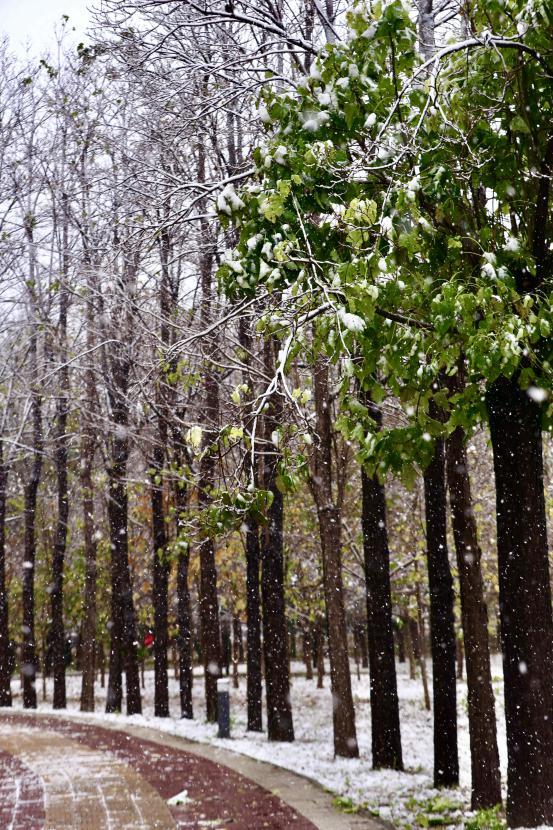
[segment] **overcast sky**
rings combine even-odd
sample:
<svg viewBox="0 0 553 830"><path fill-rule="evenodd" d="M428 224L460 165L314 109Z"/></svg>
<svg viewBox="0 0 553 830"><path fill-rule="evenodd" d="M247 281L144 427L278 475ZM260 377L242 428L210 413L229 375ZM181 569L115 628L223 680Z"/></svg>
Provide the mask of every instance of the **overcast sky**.
<svg viewBox="0 0 553 830"><path fill-rule="evenodd" d="M91 4L92 0L0 0L0 33L7 33L12 50L23 53L28 45L33 53L38 53L52 45L54 41L54 27L61 24L61 19L64 14L69 16L68 29L75 28L74 36L79 40L83 40L88 18L87 6Z"/></svg>

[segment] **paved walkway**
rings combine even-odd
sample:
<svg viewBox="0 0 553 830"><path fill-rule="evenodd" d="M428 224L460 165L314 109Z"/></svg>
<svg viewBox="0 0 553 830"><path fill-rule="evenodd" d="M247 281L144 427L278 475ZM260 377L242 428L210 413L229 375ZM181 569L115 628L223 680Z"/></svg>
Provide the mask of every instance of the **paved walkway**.
<svg viewBox="0 0 553 830"><path fill-rule="evenodd" d="M332 806L331 797L309 781L286 771L215 747L193 743L149 729L135 727L111 728L64 717L25 713L6 713L0 714L0 827L4 830L118 830L206 830L381 830L382 825L367 818L337 813Z"/></svg>

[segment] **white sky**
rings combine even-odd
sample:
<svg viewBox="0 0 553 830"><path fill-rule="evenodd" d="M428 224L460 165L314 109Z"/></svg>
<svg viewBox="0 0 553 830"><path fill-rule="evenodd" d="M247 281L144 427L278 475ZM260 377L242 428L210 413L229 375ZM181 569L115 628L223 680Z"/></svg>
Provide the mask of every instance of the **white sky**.
<svg viewBox="0 0 553 830"><path fill-rule="evenodd" d="M50 47L55 43L54 28L61 25L61 19L64 14L69 16L68 29L78 42L85 39L84 35L89 19L87 8L93 0L0 0L0 33L8 35L12 50L21 54L29 47L32 54L37 54ZM76 32L71 32L74 26Z"/></svg>

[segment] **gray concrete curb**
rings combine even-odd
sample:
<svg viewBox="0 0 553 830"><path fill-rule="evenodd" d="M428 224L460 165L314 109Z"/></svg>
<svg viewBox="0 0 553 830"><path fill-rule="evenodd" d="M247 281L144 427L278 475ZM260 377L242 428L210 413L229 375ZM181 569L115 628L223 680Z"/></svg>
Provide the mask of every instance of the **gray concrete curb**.
<svg viewBox="0 0 553 830"><path fill-rule="evenodd" d="M82 723L127 733L135 737L183 750L223 765L244 776L263 788L276 795L315 825L318 830L393 830L391 825L363 814L347 814L336 810L333 804L333 796L323 790L317 782L266 762L257 760L233 751L194 741L159 731L153 728L106 722L84 716L74 717L69 713L38 712L31 710L25 710L24 714L72 721L76 724ZM10 710L10 714L17 714L17 710Z"/></svg>

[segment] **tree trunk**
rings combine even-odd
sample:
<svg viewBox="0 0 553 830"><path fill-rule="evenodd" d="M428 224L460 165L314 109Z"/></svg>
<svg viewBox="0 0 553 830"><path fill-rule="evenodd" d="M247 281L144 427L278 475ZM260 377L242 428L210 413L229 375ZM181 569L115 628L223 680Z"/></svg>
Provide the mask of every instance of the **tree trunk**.
<svg viewBox="0 0 553 830"><path fill-rule="evenodd" d="M458 681L462 681L464 677L464 672L465 652L464 647L463 640L459 635L456 641L457 651L456 649L457 672L456 676Z"/></svg>
<svg viewBox="0 0 553 830"><path fill-rule="evenodd" d="M242 637L242 631L240 619L235 615L233 618L233 632L232 655L232 663L233 669L232 673L233 679L233 687L237 689L239 686L239 664L240 644Z"/></svg>
<svg viewBox="0 0 553 830"><path fill-rule="evenodd" d="M324 658L324 624L322 615L319 614L316 621L314 639L316 655L317 681L317 688L321 689L324 688L324 677L325 673Z"/></svg>
<svg viewBox="0 0 553 830"><path fill-rule="evenodd" d="M424 612L420 579L419 573L418 561L416 557L414 561L415 577L415 588L417 619L409 618L409 625L410 637L414 658L418 663L421 675L425 708L429 712L431 708L426 657L426 641L424 621Z"/></svg>
<svg viewBox="0 0 553 830"><path fill-rule="evenodd" d="M308 625L303 632L303 657L306 669L306 680L313 680L313 666L312 643L311 631Z"/></svg>
<svg viewBox="0 0 553 830"><path fill-rule="evenodd" d="M406 662L406 654L405 635L406 637L405 627L403 618L395 628L396 638L397 642L397 646L398 660L400 664Z"/></svg>
<svg viewBox="0 0 553 830"><path fill-rule="evenodd" d="M246 515L244 523L246 562L246 570L247 664L247 730L262 732L262 669L260 574L261 553L260 548L260 530L258 522L251 515ZM248 364L251 355L252 341L246 320L241 318L239 322L239 342L244 351L247 369L243 372L244 383L248 385L250 402L253 394L253 384ZM257 477L257 467L248 453L247 470L254 484ZM247 427L247 412L244 420Z"/></svg>
<svg viewBox="0 0 553 830"><path fill-rule="evenodd" d="M499 760L496 731L495 703L491 677L487 617L481 568L481 552L478 542L477 529L473 508L463 430L457 428L447 441L447 474L459 578L465 658L467 676L469 729L471 752L472 794L471 806L473 810L485 809L501 802L501 790ZM461 678L462 674L462 655L461 651Z"/></svg>
<svg viewBox="0 0 553 830"><path fill-rule="evenodd" d="M9 631L9 611L7 589L6 585L5 552L6 510L8 475L8 466L4 459L3 441L0 437L0 706L12 706L11 687L11 651Z"/></svg>
<svg viewBox="0 0 553 830"><path fill-rule="evenodd" d="M395 660L388 543L384 486L375 476L369 476L362 468L362 519L368 631L369 663L371 698L372 750L373 767L402 770L403 766Z"/></svg>
<svg viewBox="0 0 553 830"><path fill-rule="evenodd" d="M154 715L160 717L169 717L168 658L168 586L170 570L170 563L167 547L168 543L164 507L164 497L163 470L166 450L170 412L166 392L163 368L159 367L156 380L155 395L157 419L157 434L152 454L151 472L151 492L153 557L152 566L152 584L154 619ZM161 231L159 239L161 270L161 279L159 289L160 336L163 351L163 360L167 360L167 349L170 343L171 331L169 324L172 311L170 268L171 244L168 228L164 227ZM168 215L170 208L169 202L165 201L165 215Z"/></svg>
<svg viewBox="0 0 553 830"><path fill-rule="evenodd" d="M85 560L84 612L82 632L82 666L81 711L91 712L95 709L94 689L97 643L96 635L97 615L96 595L97 585L97 548L94 532L94 497L92 473L94 456L94 441L89 425L84 425L81 455L81 479Z"/></svg>
<svg viewBox="0 0 553 830"><path fill-rule="evenodd" d="M415 638L418 634L417 623L408 616L406 619L406 636L407 654L409 665L409 675L411 680L416 680L416 665L415 642ZM426 709L430 710L430 705L428 705ZM417 633L415 635L414 628Z"/></svg>
<svg viewBox="0 0 553 830"><path fill-rule="evenodd" d="M35 683L36 679L37 662L35 636L35 618L34 587L36 548L36 534L35 536L37 495L42 468L42 401L38 392L35 388L32 392L31 413L33 428L33 453L34 457L30 477L25 487L24 498L25 534L24 543L24 555L22 585L23 625L23 636L21 662L21 668L23 676L23 708L36 708L37 700ZM33 334L31 346L32 358L36 367L36 353L37 347L36 334Z"/></svg>
<svg viewBox="0 0 553 830"><path fill-rule="evenodd" d="M117 431L112 443L112 463L108 471L109 481L108 513L110 528L111 554L111 631L110 660L106 712L120 711L122 704L122 669L126 670L127 714L141 714L141 705L139 671L137 651L136 628L128 554L128 498L125 478L128 453L128 439L117 437ZM116 426L122 422L115 420Z"/></svg>
<svg viewBox="0 0 553 830"><path fill-rule="evenodd" d="M332 429L331 422L328 362L323 358L318 358L314 370L314 389L317 441L314 454L313 471L310 482L317 509L322 555L323 582L328 633L332 699L334 746L335 755L343 757L358 757L359 752L357 743L348 651L347 630L343 591L341 553L341 513L334 501L332 489Z"/></svg>
<svg viewBox="0 0 553 830"><path fill-rule="evenodd" d="M262 732L262 682L261 659L261 611L260 588L260 555L259 528L257 523L252 517L247 517L245 523L246 546L247 636L247 730L252 731Z"/></svg>
<svg viewBox="0 0 553 830"><path fill-rule="evenodd" d="M265 671L267 707L268 733L269 741L294 741L294 734L290 696L289 665L287 649L287 628L285 612L283 552L283 496L276 483L279 452L271 437L280 423L281 409L278 397L274 395L269 399L264 420L263 486L273 497L267 516L267 523L263 528L261 554L262 570L261 587L262 593ZM275 343L272 338L267 338L264 347L264 360L267 376L272 377L275 369L274 360Z"/></svg>
<svg viewBox="0 0 553 830"><path fill-rule="evenodd" d="M177 566L178 626L179 632L178 636L179 658L179 688L181 712L181 718L193 719L192 694L192 667L190 606L188 582L189 550L187 545L179 549Z"/></svg>
<svg viewBox="0 0 553 830"><path fill-rule="evenodd" d="M168 667L168 597L169 562L167 554L167 539L163 501L163 465L166 430L162 428L153 453L151 495L153 552L152 573L152 584L154 619L154 714L158 717L169 717Z"/></svg>
<svg viewBox="0 0 553 830"><path fill-rule="evenodd" d="M82 631L82 679L80 709L85 712L92 712L95 708L94 687L97 667L100 662L101 668L101 684L104 688L105 662L103 648L97 637L97 547L95 535L95 514L93 472L96 443L94 430L95 426L94 417L97 413L95 368L92 361L95 347L95 306L94 299L96 287L94 283L93 271L90 267L90 256L88 228L83 226L83 259L87 274L86 321L86 344L89 355L84 374L85 408L81 424L82 435L80 476L82 496L83 530L85 557L85 576ZM83 187L83 215L87 215L87 190ZM85 178L86 153L81 157L83 181Z"/></svg>
<svg viewBox="0 0 553 830"><path fill-rule="evenodd" d="M111 549L111 607L110 660L106 712L120 711L122 703L122 672L124 667L126 679L127 715L142 713L136 627L128 546L128 491L126 478L129 453L129 380L132 364L131 342L134 322L132 301L139 261L138 251L129 249L125 242L121 245L122 271L117 277L118 298L124 311L123 322L119 318L122 311L113 309L112 330L117 336L110 345L109 364L106 360L106 384L110 407L111 430L109 435L108 490L108 513ZM116 220L115 241L118 246L119 224Z"/></svg>
<svg viewBox="0 0 553 830"><path fill-rule="evenodd" d="M452 575L449 563L446 532L446 503L444 441L437 438L433 457L424 474L428 575L430 602L430 627L433 673L434 737L434 786L439 787L458 786L459 774L457 736L456 690L456 649L453 604L454 600Z"/></svg>
<svg viewBox="0 0 553 830"><path fill-rule="evenodd" d="M217 577L214 540L211 536L207 536L200 542L200 581L199 604L202 652L204 668L206 707L207 722L217 722L217 680L221 675L221 655ZM213 459L208 455L202 458L199 503L200 509L206 508L209 501L208 492L212 485L214 474Z"/></svg>
<svg viewBox="0 0 553 830"><path fill-rule="evenodd" d="M63 584L65 552L66 548L68 511L67 444L66 432L67 428L68 402L67 396L62 392L58 400L57 413L57 437L55 455L58 489L58 516L52 566L51 615L51 646L54 687L53 709L62 709L66 707L65 663L65 633L63 617Z"/></svg>
<svg viewBox="0 0 553 830"><path fill-rule="evenodd" d="M199 545L200 573L199 598L199 611L205 683L206 713L208 722L217 722L217 680L221 675L221 647L216 563L214 538L206 534ZM207 359L204 371L204 408L203 419L207 426L204 435L202 456L200 462L200 478L198 486L198 507L200 512L208 507L211 499L210 492L215 485L216 459L210 447L216 437L219 420L219 391L216 370L212 362L216 356L216 342L211 338L206 338ZM207 328L213 321L212 249L207 221L200 220L200 241L202 248L200 267L200 277L202 297L201 312L201 326ZM200 142L198 146L198 178L200 182L205 181L205 146Z"/></svg>
<svg viewBox="0 0 553 830"><path fill-rule="evenodd" d="M178 549L177 568L177 618L178 632L177 639L179 659L179 690L181 714L181 718L193 719L192 692L192 635L190 605L189 578L188 577L190 550L188 541L185 537L185 527L188 493L184 478L183 461L180 452L177 457L179 476L176 482L175 498L176 516L176 532Z"/></svg>
<svg viewBox="0 0 553 830"><path fill-rule="evenodd" d="M531 827L553 823L553 632L544 491L541 423L541 407L519 388L517 378L508 379L501 377L488 389L487 400L495 469L500 611L508 759L508 786L507 815L509 827Z"/></svg>
<svg viewBox="0 0 553 830"><path fill-rule="evenodd" d="M60 283L59 300L60 365L59 374L59 392L56 405L56 428L55 461L57 480L57 500L58 514L52 565L51 606L51 642L54 685L53 700L53 709L66 709L65 656L65 633L63 615L63 585L69 511L68 488L68 446L67 427L69 404L69 376L67 360L67 332L68 292L67 281L69 272L68 209L68 196L62 193L63 213L62 242L62 275Z"/></svg>

